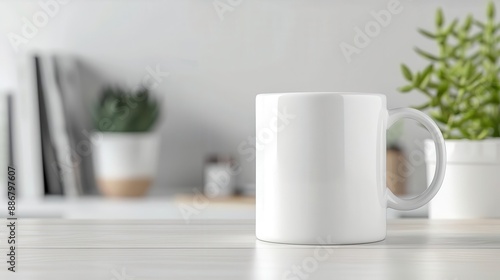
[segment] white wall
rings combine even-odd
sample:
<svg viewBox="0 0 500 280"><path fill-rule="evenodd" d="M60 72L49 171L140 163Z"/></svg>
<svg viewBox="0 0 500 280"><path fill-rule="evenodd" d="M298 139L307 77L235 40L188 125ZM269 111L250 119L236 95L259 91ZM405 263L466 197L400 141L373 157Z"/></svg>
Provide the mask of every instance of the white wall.
<svg viewBox="0 0 500 280"><path fill-rule="evenodd" d="M339 46L343 42L353 44L355 26L362 28L372 19L370 12L387 8L389 0L356 0L352 1L312 0L219 0L235 4L232 10L219 17L212 0L140 0L92 1L74 0L64 5L28 43L22 45L20 53L15 53L6 36L10 32L20 34L23 25L22 17L31 18L40 8L38 1L18 0L2 0L0 6L0 90L17 88L15 62L21 52L35 50L60 51L78 56L101 76L113 81L122 81L135 86L147 73L146 67L159 67L171 75L164 79L155 90L165 98L165 122L162 126L163 139L161 170L158 186L201 186L203 155L209 152L222 152L238 155L237 146L254 133L254 95L263 92L296 91L364 91L385 93L388 97L388 108L415 105L424 100L417 94L404 95L397 93L396 88L404 83L398 66L402 61L416 68L424 65L411 49L416 45L427 47L431 44L417 34L416 27L432 27L434 11L439 6L443 6L447 16L462 16L469 12L483 16L486 1L460 0L418 1L400 0L401 12L393 16L388 26L382 28L379 34L348 63ZM426 137L425 132L412 125L405 130L404 141L406 147L415 147L414 140ZM416 191L425 186L425 168L419 165L411 180L411 188ZM254 182L254 163L243 159L244 171L241 177L242 182Z"/></svg>

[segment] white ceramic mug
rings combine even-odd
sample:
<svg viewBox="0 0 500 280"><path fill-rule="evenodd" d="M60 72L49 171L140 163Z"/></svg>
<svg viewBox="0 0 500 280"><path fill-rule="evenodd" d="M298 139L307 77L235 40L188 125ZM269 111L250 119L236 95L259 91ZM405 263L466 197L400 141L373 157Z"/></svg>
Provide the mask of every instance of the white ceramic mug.
<svg viewBox="0 0 500 280"><path fill-rule="evenodd" d="M379 94L331 92L305 92L301 93L285 93L259 94L256 98L256 148L257 152L256 187L257 206L256 219L256 234L258 239L265 241L296 244L348 244L381 241L386 237L386 208L409 210L418 208L429 202L438 191L444 178L446 155L443 137L437 125L424 113L410 108L387 110L385 95ZM394 195L386 186L386 129L401 118L408 118L416 120L429 130L435 143L437 156L435 177L429 188L417 197L410 199L401 199Z"/></svg>

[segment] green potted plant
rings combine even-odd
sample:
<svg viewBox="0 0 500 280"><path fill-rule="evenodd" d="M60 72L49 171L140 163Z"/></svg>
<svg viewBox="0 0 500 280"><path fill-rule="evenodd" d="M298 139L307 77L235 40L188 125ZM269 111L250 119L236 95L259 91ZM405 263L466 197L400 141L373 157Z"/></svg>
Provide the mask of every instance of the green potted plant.
<svg viewBox="0 0 500 280"><path fill-rule="evenodd" d="M98 186L104 195L113 197L130 196L139 196L144 195L152 183L155 174L159 142L159 136L154 130L160 111L159 104L156 99L152 98L147 88L140 88L136 90L127 90L120 87L105 87L102 92L101 96L94 108L94 125L99 135L99 139L94 156L94 162Z"/></svg>
<svg viewBox="0 0 500 280"><path fill-rule="evenodd" d="M498 185L500 181L500 69L500 25L495 20L495 8L493 3L488 3L486 21L475 20L471 14L462 20L456 19L446 24L442 10L438 8L435 18L435 31L419 30L421 34L436 43L438 52L432 53L416 48L416 52L428 62L427 66L419 71L411 71L409 67L403 64L401 68L404 77L408 83L399 90L404 93L415 91L422 93L428 100L417 109L425 110L439 125L445 139L447 150L447 172L442 188L430 205L430 218L463 218L500 217L500 189ZM435 156L432 143L425 142L428 179L433 177L435 165Z"/></svg>

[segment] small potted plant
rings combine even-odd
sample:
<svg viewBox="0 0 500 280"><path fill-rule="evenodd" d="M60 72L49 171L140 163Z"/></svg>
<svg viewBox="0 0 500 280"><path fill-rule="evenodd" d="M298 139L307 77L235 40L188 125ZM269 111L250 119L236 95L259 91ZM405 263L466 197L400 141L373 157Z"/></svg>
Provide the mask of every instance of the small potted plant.
<svg viewBox="0 0 500 280"><path fill-rule="evenodd" d="M442 10L438 9L435 18L435 31L418 30L422 35L436 42L438 52L434 54L417 48L416 52L428 62L427 66L420 71L411 71L407 65L401 65L402 72L408 84L400 88L401 92L419 91L427 98L426 102L417 108L427 111L440 127L446 142L447 154L447 170L444 182L440 191L430 205L430 218L481 218L500 217L500 81L499 77L500 31L499 23L495 21L495 8L493 2L487 5L487 16L485 21L476 20L470 15L461 21L456 19L446 25ZM435 156L432 142L425 144L428 179L433 177L435 165Z"/></svg>
<svg viewBox="0 0 500 280"><path fill-rule="evenodd" d="M98 187L104 195L112 197L127 197L144 195L152 184L156 169L159 143L159 135L154 131L154 127L157 122L160 108L158 102L150 96L149 89L141 88L137 90L128 90L118 87L106 87L94 109L94 125L99 134L94 161Z"/></svg>

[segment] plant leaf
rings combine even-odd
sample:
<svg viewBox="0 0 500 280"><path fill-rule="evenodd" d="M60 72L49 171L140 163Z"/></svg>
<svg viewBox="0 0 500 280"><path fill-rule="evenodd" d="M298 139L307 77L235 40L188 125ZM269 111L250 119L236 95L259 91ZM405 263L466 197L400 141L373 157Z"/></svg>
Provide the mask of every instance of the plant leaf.
<svg viewBox="0 0 500 280"><path fill-rule="evenodd" d="M413 78L412 82L414 87L418 88L422 80L422 76L421 73L415 73L417 74L413 76Z"/></svg>
<svg viewBox="0 0 500 280"><path fill-rule="evenodd" d="M414 89L413 85L408 85L406 86L405 86L398 88L399 91L403 93L405 93L409 92Z"/></svg>
<svg viewBox="0 0 500 280"><path fill-rule="evenodd" d="M421 105L412 107L415 109L418 110L422 110L426 109L430 107L430 103L428 102Z"/></svg>
<svg viewBox="0 0 500 280"><path fill-rule="evenodd" d="M422 74L424 77L424 78L430 75L433 70L434 66L431 64L425 68Z"/></svg>
<svg viewBox="0 0 500 280"><path fill-rule="evenodd" d="M433 112L430 112L431 117L436 120L442 123L446 123L447 121L440 113L436 111L431 111Z"/></svg>
<svg viewBox="0 0 500 280"><path fill-rule="evenodd" d="M421 83L420 81L419 87L423 89L427 88L428 84L430 80L430 75L423 75L422 78L423 76Z"/></svg>
<svg viewBox="0 0 500 280"><path fill-rule="evenodd" d="M483 29L485 28L485 24L477 20L475 20L474 19L473 24Z"/></svg>
<svg viewBox="0 0 500 280"><path fill-rule="evenodd" d="M493 20L495 16L495 7L493 1L491 1L488 3L487 10L487 15L488 19Z"/></svg>
<svg viewBox="0 0 500 280"><path fill-rule="evenodd" d="M443 83L439 84L436 95L439 97L443 96L443 95L448 89L448 83L446 82L441 82Z"/></svg>
<svg viewBox="0 0 500 280"><path fill-rule="evenodd" d="M440 59L436 56L429 53L418 48L415 48L415 52L416 52L423 57L428 59L432 61L439 61Z"/></svg>
<svg viewBox="0 0 500 280"><path fill-rule="evenodd" d="M469 14L466 19L462 28L463 31L467 32L469 31L471 27L473 22L473 18L472 15Z"/></svg>
<svg viewBox="0 0 500 280"><path fill-rule="evenodd" d="M426 30L422 29L418 29L418 32L424 36L430 39L436 39L438 36L437 35L430 32Z"/></svg>
<svg viewBox="0 0 500 280"><path fill-rule="evenodd" d="M487 137L489 133L489 129L486 128L482 130L479 134L480 135L477 135L476 139L480 140L486 138L486 135Z"/></svg>
<svg viewBox="0 0 500 280"><path fill-rule="evenodd" d="M433 65L431 64L425 68L421 74L420 78L417 82L419 88L423 89L427 88L428 84L430 80L431 73L433 69Z"/></svg>
<svg viewBox="0 0 500 280"><path fill-rule="evenodd" d="M436 27L441 28L443 26L444 22L444 17L443 12L441 8L438 8L436 12L435 19L435 21Z"/></svg>
<svg viewBox="0 0 500 280"><path fill-rule="evenodd" d="M412 81L413 79L413 75L411 71L405 64L401 64L401 70L404 76L408 81Z"/></svg>
<svg viewBox="0 0 500 280"><path fill-rule="evenodd" d="M459 130L462 134L464 138L471 139L471 137L468 131L463 127L459 127Z"/></svg>
<svg viewBox="0 0 500 280"><path fill-rule="evenodd" d="M444 34L448 35L451 34L454 30L455 26L457 25L458 21L457 19L454 19L450 25L448 26L444 32Z"/></svg>

